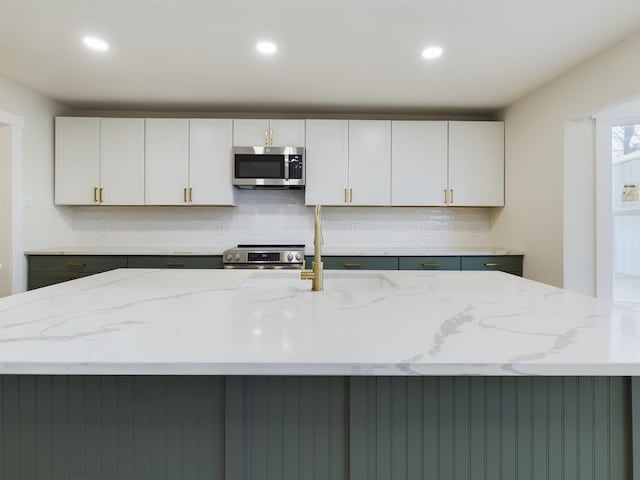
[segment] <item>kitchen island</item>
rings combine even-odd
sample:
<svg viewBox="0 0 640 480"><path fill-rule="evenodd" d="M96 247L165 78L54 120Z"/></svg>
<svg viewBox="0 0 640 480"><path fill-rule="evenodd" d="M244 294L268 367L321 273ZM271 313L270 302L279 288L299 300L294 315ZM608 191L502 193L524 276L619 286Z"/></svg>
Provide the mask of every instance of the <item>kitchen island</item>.
<svg viewBox="0 0 640 480"><path fill-rule="evenodd" d="M618 479L640 474L634 466L640 397L634 377L640 373L640 312L617 308L591 298L499 272L325 272L325 291L315 292L292 271L218 270L125 270L113 271L5 298L0 301L0 357L1 387L0 478L328 478L571 478Z"/></svg>

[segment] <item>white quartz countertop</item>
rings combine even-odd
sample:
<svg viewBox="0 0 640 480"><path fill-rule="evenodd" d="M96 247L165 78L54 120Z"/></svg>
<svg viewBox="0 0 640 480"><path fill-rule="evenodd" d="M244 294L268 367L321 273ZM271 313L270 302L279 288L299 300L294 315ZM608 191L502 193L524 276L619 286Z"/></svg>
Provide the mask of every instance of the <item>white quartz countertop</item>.
<svg viewBox="0 0 640 480"><path fill-rule="evenodd" d="M325 271L325 291L310 292L310 282L298 280L299 272L244 270L162 270L120 269L0 299L0 374L174 374L425 375L640 375L640 313L502 272Z"/></svg>
<svg viewBox="0 0 640 480"><path fill-rule="evenodd" d="M473 255L480 256L503 255L523 255L523 251L499 247L472 247L438 246L411 247L395 246L322 246L322 255L349 256L456 256ZM221 255L226 250L235 246L233 245L226 246L194 247L156 247L152 246L142 247L129 247L125 246L115 247L86 246L78 247L61 247L29 250L24 253L30 255L189 255L193 256L204 255ZM304 252L308 255L313 255L313 245L309 245Z"/></svg>

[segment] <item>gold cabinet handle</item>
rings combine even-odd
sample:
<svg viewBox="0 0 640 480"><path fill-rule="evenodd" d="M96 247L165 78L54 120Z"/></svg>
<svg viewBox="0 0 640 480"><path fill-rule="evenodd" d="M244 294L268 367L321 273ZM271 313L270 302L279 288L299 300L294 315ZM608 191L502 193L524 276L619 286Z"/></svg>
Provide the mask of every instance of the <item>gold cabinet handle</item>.
<svg viewBox="0 0 640 480"><path fill-rule="evenodd" d="M361 264L357 263L345 263L343 264L345 268L357 268L361 267Z"/></svg>
<svg viewBox="0 0 640 480"><path fill-rule="evenodd" d="M98 201L98 187L94 187L93 192L94 203L97 203Z"/></svg>
<svg viewBox="0 0 640 480"><path fill-rule="evenodd" d="M443 189L443 202L444 204L448 203L447 200L447 189Z"/></svg>
<svg viewBox="0 0 640 480"><path fill-rule="evenodd" d="M269 140L269 144L272 145L273 145L273 130L270 130Z"/></svg>
<svg viewBox="0 0 640 480"><path fill-rule="evenodd" d="M449 192L450 192L450 196L449 203L454 203L454 193L453 189L450 189Z"/></svg>
<svg viewBox="0 0 640 480"><path fill-rule="evenodd" d="M104 189L101 187L99 190L99 199L100 203L102 203L104 202L103 191Z"/></svg>
<svg viewBox="0 0 640 480"><path fill-rule="evenodd" d="M167 262L166 267L169 268L182 268L185 266L184 262Z"/></svg>
<svg viewBox="0 0 640 480"><path fill-rule="evenodd" d="M190 187L189 190L189 202L193 202L192 187Z"/></svg>
<svg viewBox="0 0 640 480"><path fill-rule="evenodd" d="M86 267L87 264L86 263L78 262L68 262L68 264L67 264L69 268L82 268Z"/></svg>
<svg viewBox="0 0 640 480"><path fill-rule="evenodd" d="M264 131L264 144L267 145L269 144L268 135L268 131L266 128Z"/></svg>
<svg viewBox="0 0 640 480"><path fill-rule="evenodd" d="M484 263L484 266L487 267L499 267L500 265L499 263L491 262L487 262L489 263Z"/></svg>
<svg viewBox="0 0 640 480"><path fill-rule="evenodd" d="M348 190L346 187L344 190L344 202L347 203L348 203Z"/></svg>
<svg viewBox="0 0 640 480"><path fill-rule="evenodd" d="M439 263L435 262L427 262L422 264L423 267L439 267L440 265Z"/></svg>
<svg viewBox="0 0 640 480"><path fill-rule="evenodd" d="M349 203L353 203L353 199L352 188L349 188Z"/></svg>
<svg viewBox="0 0 640 480"><path fill-rule="evenodd" d="M183 191L183 202L186 203L187 203L187 188L184 188Z"/></svg>

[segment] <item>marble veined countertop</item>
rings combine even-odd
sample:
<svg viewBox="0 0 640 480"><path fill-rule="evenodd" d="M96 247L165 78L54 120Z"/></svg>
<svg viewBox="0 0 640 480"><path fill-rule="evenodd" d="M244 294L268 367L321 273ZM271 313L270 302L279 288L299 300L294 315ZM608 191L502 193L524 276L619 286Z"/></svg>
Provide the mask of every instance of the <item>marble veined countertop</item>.
<svg viewBox="0 0 640 480"><path fill-rule="evenodd" d="M310 292L310 282L298 280L299 272L244 270L160 270L120 269L0 299L0 374L177 374L414 375L640 375L640 312L618 307L584 296L501 272L464 271L418 272L411 271L325 272L325 291Z"/></svg>
<svg viewBox="0 0 640 480"><path fill-rule="evenodd" d="M472 247L438 246L409 247L397 246L323 246L322 251L323 255L378 256L454 256L475 255L479 256L502 255L524 255L523 251L499 247ZM194 247L156 247L152 246L138 247L121 246L117 247L84 246L78 247L61 247L29 250L24 253L30 255L191 255L195 256L202 255L221 255L226 250L235 246L233 245L226 246ZM313 254L313 245L308 245L305 252L308 256Z"/></svg>

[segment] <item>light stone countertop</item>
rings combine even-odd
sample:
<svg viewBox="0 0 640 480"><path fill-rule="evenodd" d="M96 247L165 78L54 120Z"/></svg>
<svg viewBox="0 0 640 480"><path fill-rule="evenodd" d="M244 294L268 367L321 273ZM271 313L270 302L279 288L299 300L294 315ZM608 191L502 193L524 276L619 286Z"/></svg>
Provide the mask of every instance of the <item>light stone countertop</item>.
<svg viewBox="0 0 640 480"><path fill-rule="evenodd" d="M410 271L326 272L324 292L310 292L310 283L298 279L299 272L244 270L162 270L120 269L0 299L0 374L171 374L418 375L640 375L640 312L621 308L584 296L501 272L459 271L435 272Z"/></svg>
<svg viewBox="0 0 640 480"><path fill-rule="evenodd" d="M388 246L384 247L378 246L322 246L322 255L367 256L455 256L475 255L480 256L505 255L523 255L523 251L498 247L477 247L433 246L416 247ZM221 255L226 250L235 246L228 244L227 246L195 247L183 247L179 248L150 246L146 247L101 247L97 246L69 247L63 247L29 250L24 253L28 255L188 255L192 256L205 255ZM309 244L304 251L308 255L313 255L313 246Z"/></svg>

